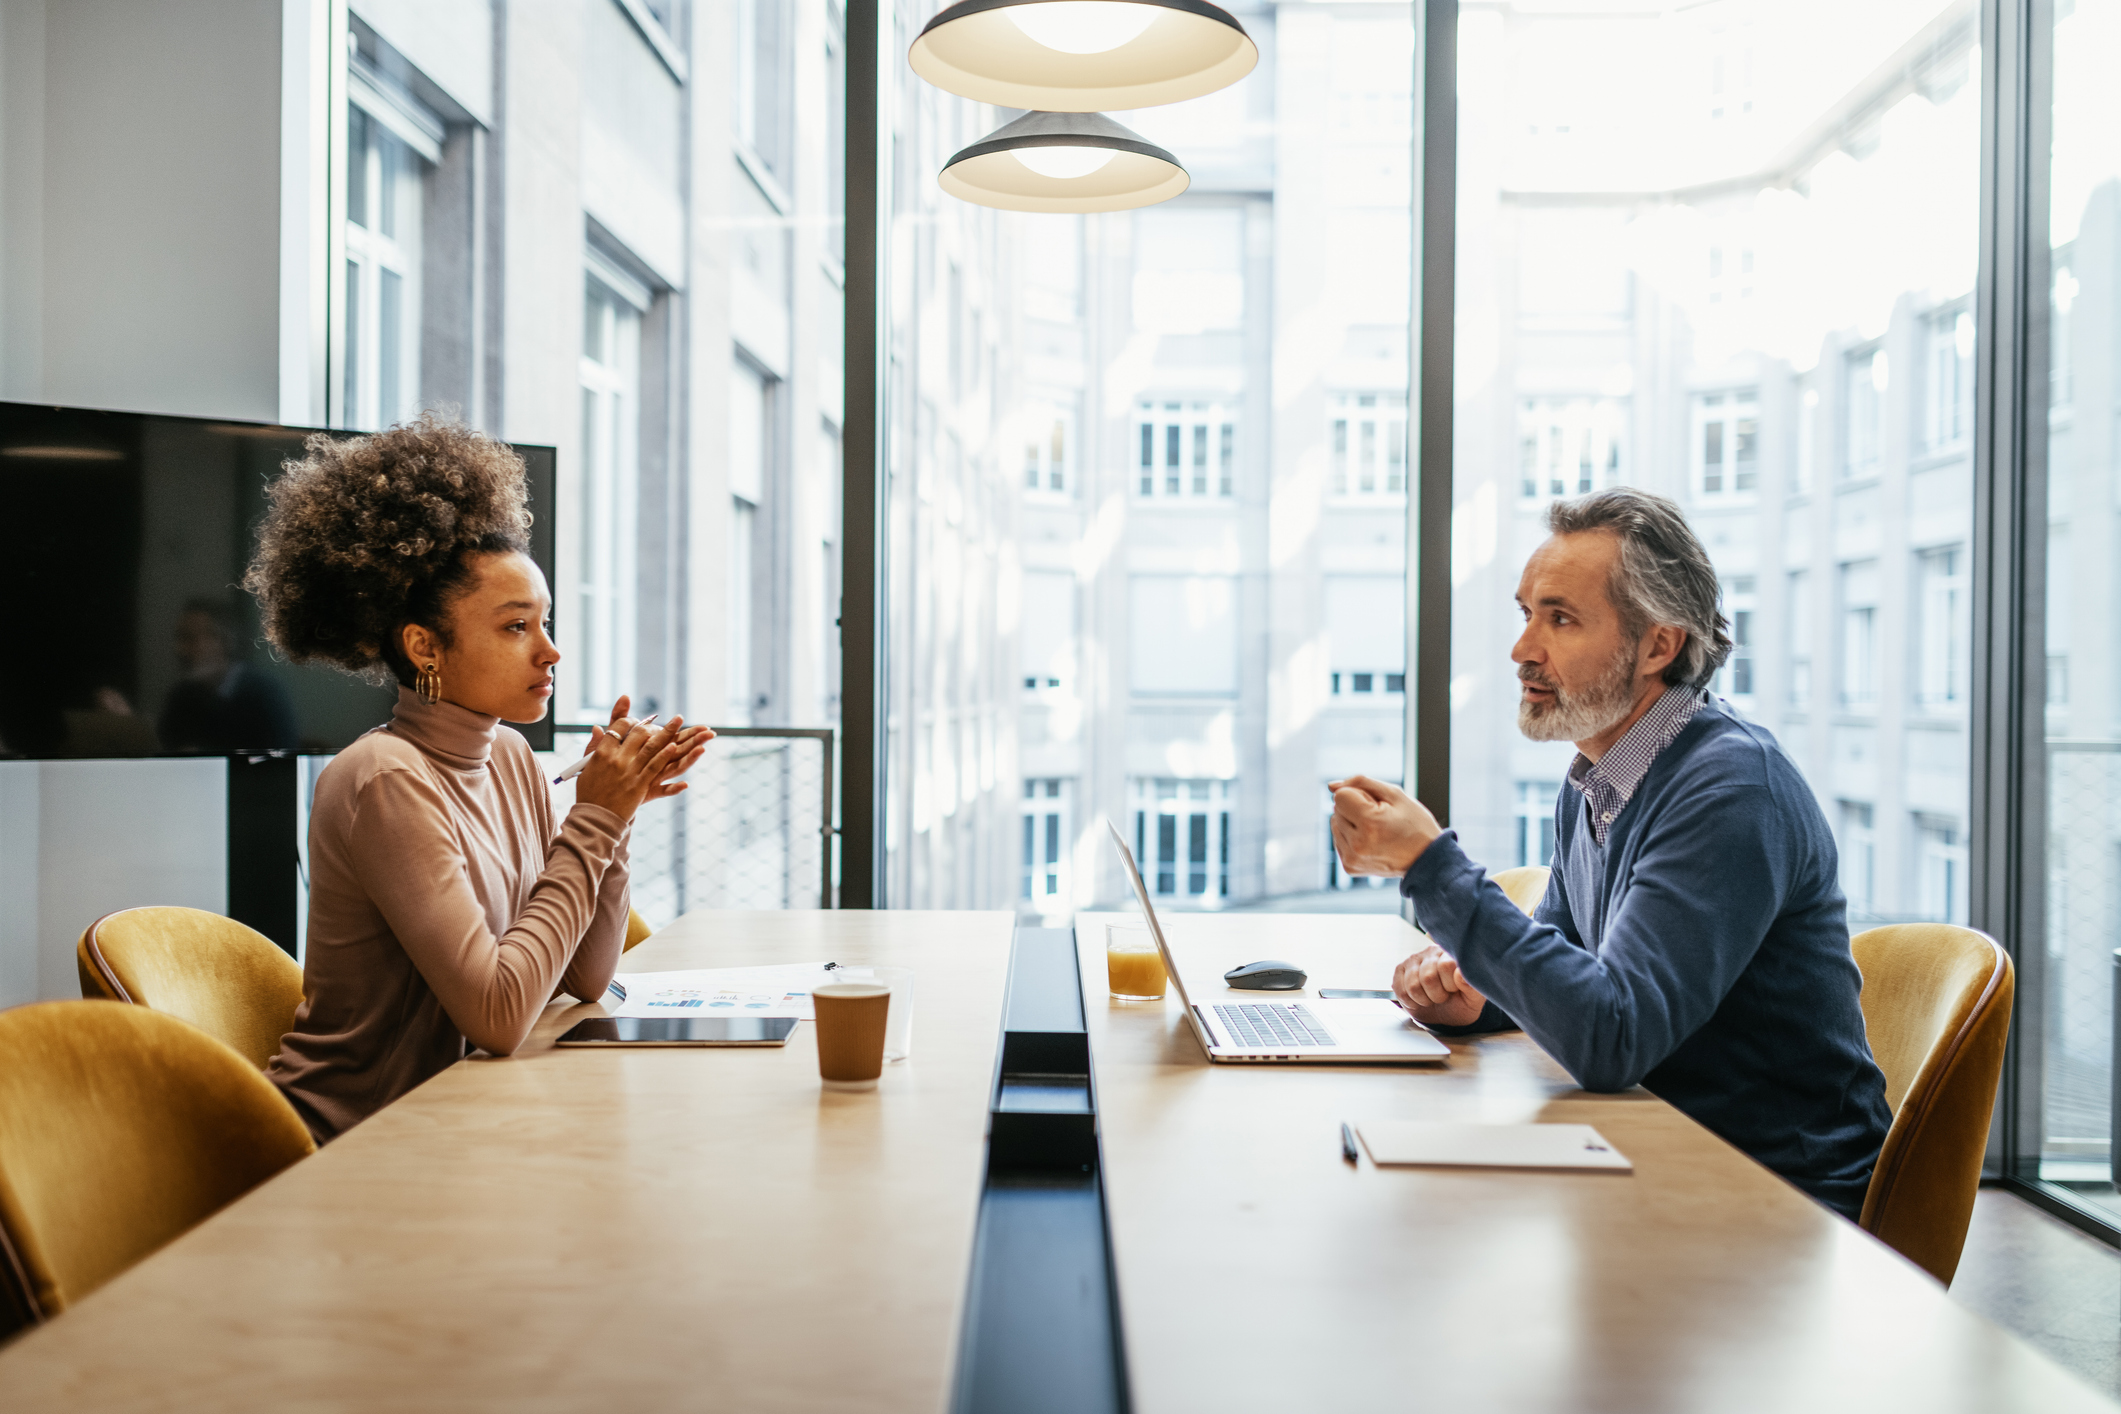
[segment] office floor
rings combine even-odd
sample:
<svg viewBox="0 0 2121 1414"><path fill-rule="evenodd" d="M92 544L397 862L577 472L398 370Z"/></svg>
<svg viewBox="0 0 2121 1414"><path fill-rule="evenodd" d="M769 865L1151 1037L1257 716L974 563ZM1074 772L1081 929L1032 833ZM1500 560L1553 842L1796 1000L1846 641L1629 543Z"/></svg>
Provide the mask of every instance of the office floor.
<svg viewBox="0 0 2121 1414"><path fill-rule="evenodd" d="M1953 1297L2001 1327L2015 1333L2098 1390L2121 1398L2121 1252L2050 1216L2026 1202L2000 1190L1984 1189L1979 1195L1960 1266L1950 1290Z"/></svg>

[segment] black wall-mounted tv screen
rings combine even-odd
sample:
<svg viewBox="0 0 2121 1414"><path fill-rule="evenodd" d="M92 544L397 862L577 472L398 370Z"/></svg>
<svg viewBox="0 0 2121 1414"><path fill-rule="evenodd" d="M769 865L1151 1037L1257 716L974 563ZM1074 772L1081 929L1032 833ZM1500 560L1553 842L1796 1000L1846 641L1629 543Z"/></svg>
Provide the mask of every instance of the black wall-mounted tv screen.
<svg viewBox="0 0 2121 1414"><path fill-rule="evenodd" d="M299 458L313 429L0 403L0 503L9 532L0 543L0 602L10 607L13 646L0 673L0 758L74 758L252 754L275 749L331 754L389 718L396 695L329 667L288 664L265 644L255 601L239 587L265 510L265 489L288 459ZM552 581L556 458L552 447L516 445L529 472L533 557ZM550 715L543 722L519 728L537 749L551 749Z"/></svg>

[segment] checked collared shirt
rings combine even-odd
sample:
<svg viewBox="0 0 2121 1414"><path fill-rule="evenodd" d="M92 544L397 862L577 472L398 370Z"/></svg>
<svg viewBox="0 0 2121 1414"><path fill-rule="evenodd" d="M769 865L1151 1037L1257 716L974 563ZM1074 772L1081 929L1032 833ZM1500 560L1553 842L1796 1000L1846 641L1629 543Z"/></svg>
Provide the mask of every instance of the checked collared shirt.
<svg viewBox="0 0 2121 1414"><path fill-rule="evenodd" d="M1675 740L1709 698L1706 691L1672 687L1668 689L1596 764L1579 752L1570 768L1567 779L1584 797L1586 813L1596 843L1603 848L1611 826L1632 797L1657 757Z"/></svg>

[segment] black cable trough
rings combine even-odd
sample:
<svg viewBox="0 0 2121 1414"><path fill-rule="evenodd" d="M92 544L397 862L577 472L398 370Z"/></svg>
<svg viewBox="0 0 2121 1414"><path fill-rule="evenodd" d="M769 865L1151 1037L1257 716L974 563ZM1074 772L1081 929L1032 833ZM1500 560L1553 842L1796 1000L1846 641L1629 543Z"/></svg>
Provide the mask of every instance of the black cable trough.
<svg viewBox="0 0 2121 1414"><path fill-rule="evenodd" d="M1019 929L1015 937L990 1114L989 1160L979 1211L951 1409L956 1414L1122 1414L1130 1407L1100 1169L1093 1084L1074 936L1069 929Z"/></svg>

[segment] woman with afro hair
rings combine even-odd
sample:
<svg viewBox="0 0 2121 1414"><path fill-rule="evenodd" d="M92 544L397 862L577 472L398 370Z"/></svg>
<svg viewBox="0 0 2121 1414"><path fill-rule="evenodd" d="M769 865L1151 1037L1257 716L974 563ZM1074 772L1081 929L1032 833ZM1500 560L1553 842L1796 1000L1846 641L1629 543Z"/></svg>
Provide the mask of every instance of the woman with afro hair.
<svg viewBox="0 0 2121 1414"><path fill-rule="evenodd" d="M602 996L621 954L629 914L626 843L632 817L644 801L675 795L712 732L672 722L643 729L619 697L608 730L595 730L572 810L560 821L527 741L499 724L543 719L561 656L548 634L549 590L528 551L524 466L508 447L431 416L351 441L317 436L269 489L270 505L244 585L260 600L267 638L294 662L322 662L399 690L392 719L339 753L319 777L309 828L311 891L303 1002L267 1071L322 1143L351 1127L477 1048L509 1055L559 989L588 1002Z"/></svg>

